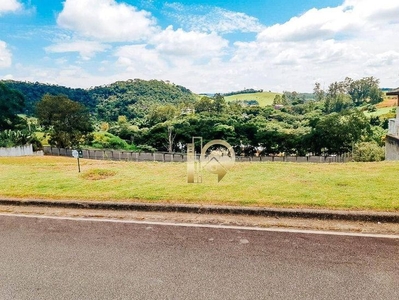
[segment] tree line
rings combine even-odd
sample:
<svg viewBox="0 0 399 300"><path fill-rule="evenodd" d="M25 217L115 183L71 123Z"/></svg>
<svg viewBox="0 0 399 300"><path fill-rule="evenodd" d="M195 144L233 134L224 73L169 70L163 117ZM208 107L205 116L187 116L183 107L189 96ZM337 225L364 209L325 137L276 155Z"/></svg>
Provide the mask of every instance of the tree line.
<svg viewBox="0 0 399 300"><path fill-rule="evenodd" d="M185 144L194 136L202 136L205 142L215 139L223 139L233 145L239 155L306 155L341 154L355 151L360 147L373 148L380 158L387 125L388 116L370 118L365 116L362 109L381 102L385 96L378 86L378 80L372 77L355 80L347 78L343 81L331 83L325 91L316 82L312 99L295 92L285 92L274 99L274 105L264 107L243 105L233 102L226 102L222 94L198 97L186 88L161 81L131 80L86 90L95 106L86 106L81 102L73 101L66 95L45 93L35 105L34 114L39 121L34 130L46 132L49 144L60 147L76 147L80 145L109 148L122 148L138 151L153 151L186 152ZM23 95L1 83L2 93L8 94L13 104L9 113L0 115L0 131L15 129L18 123L17 112L21 111ZM4 124L15 124L10 127Z"/></svg>

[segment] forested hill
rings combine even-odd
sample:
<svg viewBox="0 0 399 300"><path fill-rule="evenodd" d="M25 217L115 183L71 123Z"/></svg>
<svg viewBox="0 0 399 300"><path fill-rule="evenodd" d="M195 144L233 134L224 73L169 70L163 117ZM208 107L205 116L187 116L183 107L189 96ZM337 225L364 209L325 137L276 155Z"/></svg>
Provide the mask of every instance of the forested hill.
<svg viewBox="0 0 399 300"><path fill-rule="evenodd" d="M57 95L64 94L70 99L81 103L90 109L91 112L96 113L100 119L111 121L117 120L119 115L124 115L129 118L141 116L148 112L150 107L157 104L166 104L193 103L197 97L187 88L177 85L162 81L154 80L147 81L138 79L133 80L119 81L108 85L100 86L88 89L72 88L56 85L8 80L1 81L11 89L17 90L23 94L25 98L25 107L23 113L30 115L34 114L35 104L46 94Z"/></svg>
<svg viewBox="0 0 399 300"><path fill-rule="evenodd" d="M119 115L124 115L129 119L136 117L143 117L153 105L166 104L195 103L196 96L187 88L177 85L162 81L154 80L147 81L139 79L133 79L135 80L119 81L107 86L96 87L89 90L90 97L96 101L98 117L103 120L112 121L116 121Z"/></svg>
<svg viewBox="0 0 399 300"><path fill-rule="evenodd" d="M35 83L9 80L1 80L7 87L11 89L16 90L22 93L25 99L25 106L24 110L20 112L29 115L33 115L36 103L42 99L43 95L47 94L56 95L66 95L70 99L82 103L92 111L95 109L96 104L91 97L88 91L80 88L71 88L63 86L53 85L36 82Z"/></svg>

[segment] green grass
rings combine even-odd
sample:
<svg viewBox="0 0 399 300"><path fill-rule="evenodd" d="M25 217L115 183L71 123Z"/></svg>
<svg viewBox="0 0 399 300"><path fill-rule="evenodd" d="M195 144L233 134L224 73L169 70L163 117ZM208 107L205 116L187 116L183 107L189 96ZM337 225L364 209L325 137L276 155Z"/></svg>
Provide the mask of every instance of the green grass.
<svg viewBox="0 0 399 300"><path fill-rule="evenodd" d="M394 107L382 107L384 108L379 108L374 112L368 112L366 111L364 112L366 116L380 116L391 112L393 108Z"/></svg>
<svg viewBox="0 0 399 300"><path fill-rule="evenodd" d="M239 100L238 101L250 100L254 100L258 101L259 105L263 107L268 105L272 105L273 101L275 97L278 93L268 92L264 92L260 93L256 93L240 94L228 96L224 97L227 102Z"/></svg>
<svg viewBox="0 0 399 300"><path fill-rule="evenodd" d="M318 208L393 211L399 211L399 199L397 195L399 168L399 162L327 164L266 162L262 163L236 163L221 182L217 184L217 175L204 173L202 184L187 184L186 179L186 163L124 162L81 160L81 174L78 171L76 159L63 157L46 157L26 157L8 158L0 157L0 198L12 198L105 201L137 201L168 203L184 203L257 206L264 207Z"/></svg>

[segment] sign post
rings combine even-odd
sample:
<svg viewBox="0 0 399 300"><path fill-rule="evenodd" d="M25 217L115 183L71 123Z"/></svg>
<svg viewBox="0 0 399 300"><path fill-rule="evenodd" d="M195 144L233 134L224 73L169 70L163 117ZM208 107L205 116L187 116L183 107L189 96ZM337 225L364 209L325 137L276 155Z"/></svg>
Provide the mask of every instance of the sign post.
<svg viewBox="0 0 399 300"><path fill-rule="evenodd" d="M72 152L72 156L75 158L77 158L78 166L78 170L80 174L80 161L79 159L83 157L83 155L82 150L73 150Z"/></svg>

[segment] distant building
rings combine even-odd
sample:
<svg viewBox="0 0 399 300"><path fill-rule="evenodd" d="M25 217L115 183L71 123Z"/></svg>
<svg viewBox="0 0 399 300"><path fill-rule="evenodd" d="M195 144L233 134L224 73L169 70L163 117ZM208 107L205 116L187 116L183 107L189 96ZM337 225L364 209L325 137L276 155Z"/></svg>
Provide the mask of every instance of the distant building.
<svg viewBox="0 0 399 300"><path fill-rule="evenodd" d="M398 98L397 103L396 114L396 118L394 119L390 119L389 122L388 133L385 140L385 154L386 160L399 160L399 88L397 88L386 93L387 96L397 96Z"/></svg>

